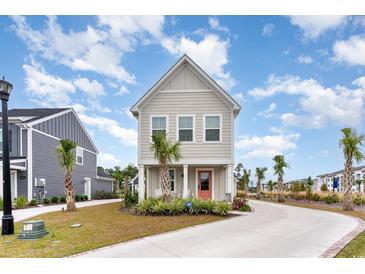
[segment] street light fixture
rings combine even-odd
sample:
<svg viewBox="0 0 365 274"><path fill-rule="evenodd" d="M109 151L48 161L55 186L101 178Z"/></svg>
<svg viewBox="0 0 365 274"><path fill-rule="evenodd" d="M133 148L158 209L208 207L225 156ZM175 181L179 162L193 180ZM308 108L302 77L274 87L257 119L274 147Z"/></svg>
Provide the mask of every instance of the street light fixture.
<svg viewBox="0 0 365 274"><path fill-rule="evenodd" d="M11 193L10 170L9 148L8 143L9 143L8 126L8 103L9 97L13 87L11 83L7 82L4 78L0 82L0 98L2 102L2 140L3 150L2 154L3 166L3 182L0 183L3 183L3 205L2 228L2 235L9 235L14 234L14 219L12 215L12 200Z"/></svg>

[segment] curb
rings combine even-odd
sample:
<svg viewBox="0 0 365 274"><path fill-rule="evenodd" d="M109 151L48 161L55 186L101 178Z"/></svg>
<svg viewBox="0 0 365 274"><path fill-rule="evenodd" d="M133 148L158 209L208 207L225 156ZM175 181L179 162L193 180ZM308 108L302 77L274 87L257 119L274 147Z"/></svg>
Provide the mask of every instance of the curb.
<svg viewBox="0 0 365 274"><path fill-rule="evenodd" d="M357 227L344 236L338 241L330 247L323 253L320 256L320 258L334 258L348 243L365 230L365 221L364 221L359 218L353 217L353 218L357 219L358 223Z"/></svg>

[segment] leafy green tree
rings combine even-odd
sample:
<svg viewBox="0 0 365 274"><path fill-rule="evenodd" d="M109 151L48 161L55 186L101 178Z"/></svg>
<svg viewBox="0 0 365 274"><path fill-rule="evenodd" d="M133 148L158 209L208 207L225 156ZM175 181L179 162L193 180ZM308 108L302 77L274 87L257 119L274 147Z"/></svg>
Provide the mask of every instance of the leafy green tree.
<svg viewBox="0 0 365 274"><path fill-rule="evenodd" d="M59 145L56 150L59 162L61 166L64 170L64 190L66 197L67 207L67 211L76 211L76 205L74 199L74 189L72 179L72 172L75 165L75 149L77 145L74 141L67 139L61 139Z"/></svg>
<svg viewBox="0 0 365 274"><path fill-rule="evenodd" d="M328 187L326 183L323 183L320 188L321 191L323 192L327 192L328 191Z"/></svg>
<svg viewBox="0 0 365 274"><path fill-rule="evenodd" d="M277 180L278 188L278 200L279 202L283 202L285 201L283 193L283 177L285 173L284 170L284 168L289 168L288 162L287 164L285 161L285 159L283 155L277 155L273 158L274 164L273 168L275 176L276 175L278 175L278 182Z"/></svg>
<svg viewBox="0 0 365 274"><path fill-rule="evenodd" d="M256 169L257 185L256 187L257 199L261 199L261 181L265 179L265 172L267 171L267 167L263 167L261 168L257 167Z"/></svg>
<svg viewBox="0 0 365 274"><path fill-rule="evenodd" d="M121 172L120 177L124 179L124 193L127 194L129 190L128 183L131 178L135 177L138 172L138 168L131 163L129 163Z"/></svg>
<svg viewBox="0 0 365 274"><path fill-rule="evenodd" d="M359 194L361 191L361 186L363 182L363 180L358 179L354 181L354 184L357 186Z"/></svg>
<svg viewBox="0 0 365 274"><path fill-rule="evenodd" d="M365 140L365 135L357 133L356 129L352 128L344 128L340 131L342 132L342 137L340 140L339 144L343 151L344 156L345 160L344 179L344 195L343 210L348 211L353 211L352 185L353 163L354 159L358 164L365 158L360 148Z"/></svg>
<svg viewBox="0 0 365 274"><path fill-rule="evenodd" d="M250 181L251 171L252 170L243 169L242 183L245 194L246 198L247 197L248 187Z"/></svg>
<svg viewBox="0 0 365 274"><path fill-rule="evenodd" d="M171 201L171 187L169 183L169 176L168 167L173 161L177 161L181 158L180 149L180 143L178 142L174 143L170 143L167 139L166 133L162 131L152 136L152 142L151 149L154 154L154 158L159 162L161 178L161 185L163 196L164 201Z"/></svg>

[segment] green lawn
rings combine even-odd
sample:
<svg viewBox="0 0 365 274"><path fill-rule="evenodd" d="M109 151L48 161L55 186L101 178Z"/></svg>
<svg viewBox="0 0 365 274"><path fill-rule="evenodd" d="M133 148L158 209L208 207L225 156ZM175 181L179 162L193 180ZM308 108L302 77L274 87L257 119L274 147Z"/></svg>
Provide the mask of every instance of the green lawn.
<svg viewBox="0 0 365 274"><path fill-rule="evenodd" d="M171 217L167 216L136 216L120 211L120 203L111 204L81 208L74 212L55 212L44 214L31 219L41 219L45 221L47 230L50 232L46 237L36 240L19 240L14 236L9 236L0 240L0 257L62 257L105 246L159 233L176 230L182 228L219 220L225 218L220 216L206 215L190 216L192 215L184 215ZM71 224L82 223L82 226L78 228L70 228ZM20 230L20 223L15 224L16 235Z"/></svg>
<svg viewBox="0 0 365 274"><path fill-rule="evenodd" d="M361 258L365 257L365 231L363 231L342 249L336 256L336 258ZM339 208L335 208L323 205L314 204L313 202L309 203L310 204L297 203L293 201L287 201L279 204L284 204L294 206L314 209L318 210L322 210L332 212L348 215L360 218L365 221L365 212L361 211L344 211ZM264 201L279 203L276 200L270 200L266 199Z"/></svg>

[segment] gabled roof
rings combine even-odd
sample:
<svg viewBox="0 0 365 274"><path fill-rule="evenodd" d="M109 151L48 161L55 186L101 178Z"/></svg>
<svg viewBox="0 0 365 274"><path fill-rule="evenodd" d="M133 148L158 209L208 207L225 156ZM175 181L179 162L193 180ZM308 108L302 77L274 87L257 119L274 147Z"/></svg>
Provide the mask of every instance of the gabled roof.
<svg viewBox="0 0 365 274"><path fill-rule="evenodd" d="M186 64L190 65L190 66L194 71L202 80L208 86L215 92L216 92L219 97L226 102L233 108L235 116L239 113L241 107L221 86L215 81L186 54L184 54L156 83L130 108L131 113L137 118L140 108L147 99L152 97L156 91L169 81L172 76L183 66Z"/></svg>
<svg viewBox="0 0 365 274"><path fill-rule="evenodd" d="M106 178L110 178L113 179L113 176L105 172L103 169L97 168L97 176Z"/></svg>
<svg viewBox="0 0 365 274"><path fill-rule="evenodd" d="M22 122L26 123L35 121L58 113L61 112L68 110L70 108L34 108L30 109L10 109L8 112L8 116L9 118L13 118L22 117Z"/></svg>

